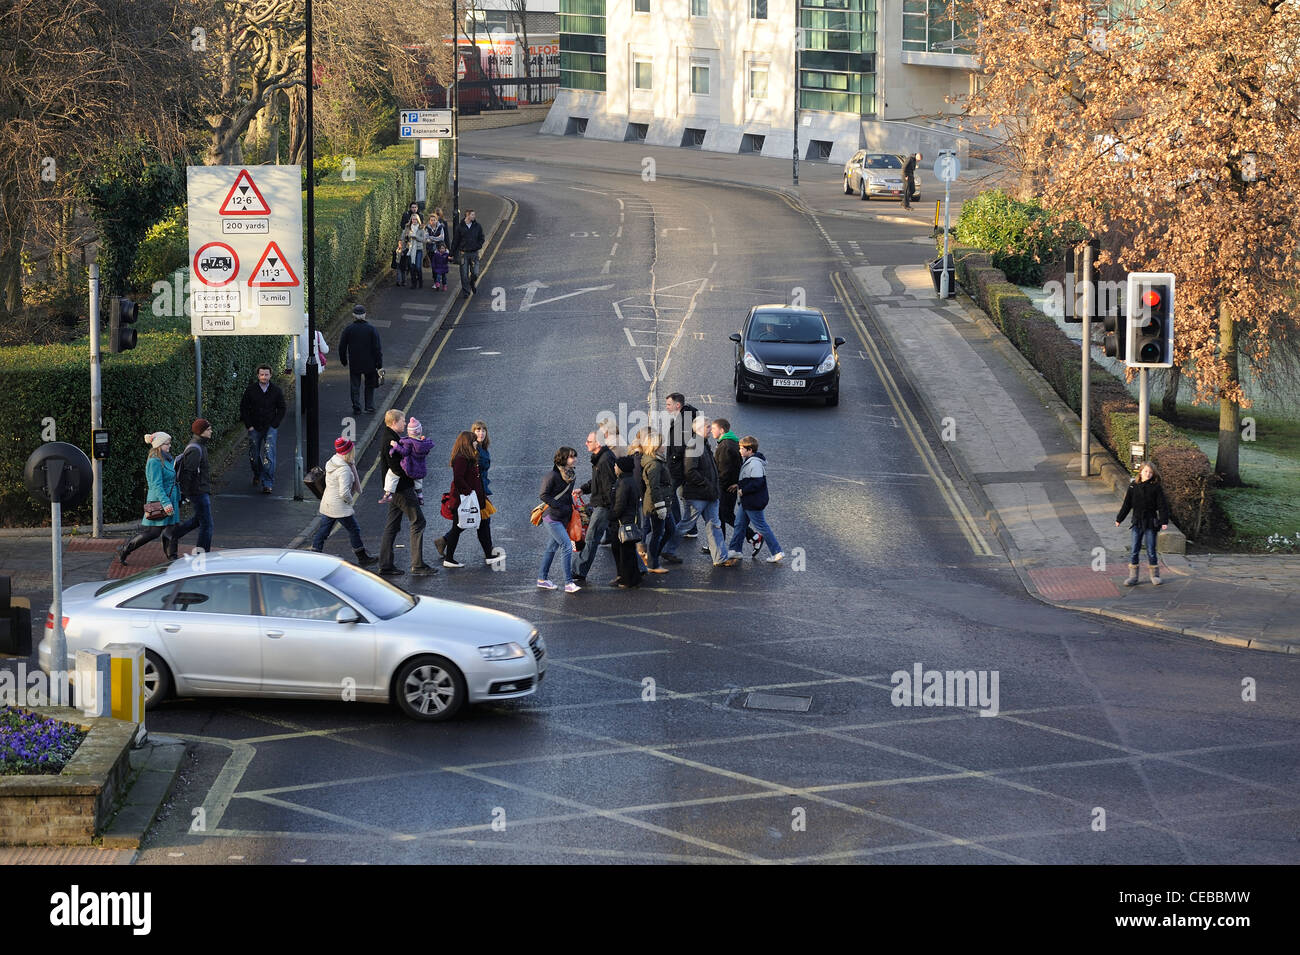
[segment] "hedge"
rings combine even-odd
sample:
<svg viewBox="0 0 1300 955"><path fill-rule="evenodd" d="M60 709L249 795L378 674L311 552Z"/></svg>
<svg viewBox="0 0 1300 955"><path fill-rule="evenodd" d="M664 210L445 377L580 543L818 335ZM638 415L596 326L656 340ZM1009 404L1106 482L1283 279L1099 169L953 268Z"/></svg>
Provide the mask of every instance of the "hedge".
<svg viewBox="0 0 1300 955"><path fill-rule="evenodd" d="M138 520L145 495L143 433L162 429L184 444L194 415L194 348L186 317L152 316L150 303L170 297L141 294L140 344L131 352L103 355L102 374L105 425L111 437L110 455L104 463L104 515L106 524ZM0 417L0 527L48 523L49 509L32 500L21 480L26 458L45 440L44 418L54 418L57 438L89 449L89 343L84 339L67 345L0 347L0 379L4 380L5 414ZM323 325L346 302L354 286L377 267L386 267L399 232L400 217L414 191L413 148L405 143L356 160L354 180L330 175L316 187L317 316ZM207 336L203 343L203 411L220 436L238 427L238 404L257 364L286 368L289 340L281 336ZM142 293L156 281L172 282L179 255L181 268L189 267L183 211L159 222L146 239L132 277ZM439 196L449 157L425 161L431 195ZM64 515L65 523L90 521L90 503Z"/></svg>
<svg viewBox="0 0 1300 955"><path fill-rule="evenodd" d="M993 265L988 251L958 244L951 247L959 282L1077 415L1081 412L1082 378L1079 343L1072 340ZM1210 461L1200 449L1159 418L1150 417L1148 429L1148 455L1159 471L1175 522L1189 539L1196 539L1205 530L1222 519L1213 500L1214 476ZM1091 362L1089 429L1131 471L1130 443L1137 440L1138 406L1122 383L1098 364Z"/></svg>

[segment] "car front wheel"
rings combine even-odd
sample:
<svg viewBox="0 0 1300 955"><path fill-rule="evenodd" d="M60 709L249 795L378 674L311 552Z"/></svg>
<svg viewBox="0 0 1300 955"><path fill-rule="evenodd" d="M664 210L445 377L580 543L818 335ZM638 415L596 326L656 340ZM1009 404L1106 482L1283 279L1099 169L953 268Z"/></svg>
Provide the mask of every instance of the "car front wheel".
<svg viewBox="0 0 1300 955"><path fill-rule="evenodd" d="M172 678L166 663L152 651L146 650L142 677L144 698L146 709L154 709L171 694L172 687Z"/></svg>
<svg viewBox="0 0 1300 955"><path fill-rule="evenodd" d="M394 699L403 713L413 719L427 721L442 721L452 718L465 703L467 696L465 681L458 669L445 658L434 656L424 656L408 661L401 666L394 681Z"/></svg>
<svg viewBox="0 0 1300 955"><path fill-rule="evenodd" d="M868 201L869 197L868 193L865 179L861 182L860 195L860 199L863 201Z"/></svg>
<svg viewBox="0 0 1300 955"><path fill-rule="evenodd" d="M851 177L845 175L843 186L844 194L848 195L852 195L853 191L851 181Z"/></svg>

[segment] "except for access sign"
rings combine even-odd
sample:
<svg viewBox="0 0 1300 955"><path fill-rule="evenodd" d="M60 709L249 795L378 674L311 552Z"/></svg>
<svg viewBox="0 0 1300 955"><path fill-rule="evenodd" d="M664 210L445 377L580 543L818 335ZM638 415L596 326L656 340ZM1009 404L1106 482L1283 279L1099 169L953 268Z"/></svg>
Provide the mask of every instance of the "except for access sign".
<svg viewBox="0 0 1300 955"><path fill-rule="evenodd" d="M190 251L193 282L190 303L192 334L290 335L301 332L305 301L303 285L302 175L300 166L204 166L187 168Z"/></svg>

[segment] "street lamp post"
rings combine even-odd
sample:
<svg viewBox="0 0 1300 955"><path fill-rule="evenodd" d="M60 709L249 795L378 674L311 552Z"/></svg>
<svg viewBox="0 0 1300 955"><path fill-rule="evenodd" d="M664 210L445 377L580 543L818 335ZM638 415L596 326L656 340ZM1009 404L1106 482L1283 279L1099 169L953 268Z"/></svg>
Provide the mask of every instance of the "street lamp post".
<svg viewBox="0 0 1300 955"><path fill-rule="evenodd" d="M453 15L452 110L452 137L453 141L452 174L452 191L453 213L452 223L453 237L460 221L459 198L459 134L458 130L459 114L459 37L460 27L458 13L458 0L452 0ZM458 253L459 249L453 250Z"/></svg>
<svg viewBox="0 0 1300 955"><path fill-rule="evenodd" d="M793 185L797 187L799 183L799 113L800 109L799 96L799 62L800 44L799 3L795 1L794 66L793 88L794 92L793 127L793 150L792 155L793 177Z"/></svg>
<svg viewBox="0 0 1300 955"><path fill-rule="evenodd" d="M315 344L315 303L314 208L314 178L313 89L314 85L312 23L313 0L306 0L305 16L306 128L307 173L306 182L306 271L307 348L305 372L300 389L303 417L302 428L298 436L298 447L305 450L305 459L313 463L320 460L319 443L318 367ZM301 482L295 481L295 500L300 499Z"/></svg>

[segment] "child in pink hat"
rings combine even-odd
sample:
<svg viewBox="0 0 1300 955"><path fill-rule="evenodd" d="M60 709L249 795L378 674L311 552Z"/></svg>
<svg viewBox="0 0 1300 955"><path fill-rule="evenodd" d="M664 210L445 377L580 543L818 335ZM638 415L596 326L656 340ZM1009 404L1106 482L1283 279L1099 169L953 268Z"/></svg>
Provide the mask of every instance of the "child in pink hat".
<svg viewBox="0 0 1300 955"><path fill-rule="evenodd" d="M434 445L432 440L424 437L422 425L418 418L412 417L407 421L407 436L397 441L389 442L393 452L400 457L403 471L413 480L419 503L424 504L422 492L423 480L427 474L427 458ZM399 477L391 471L385 479L385 499L391 499L391 494L395 492Z"/></svg>

